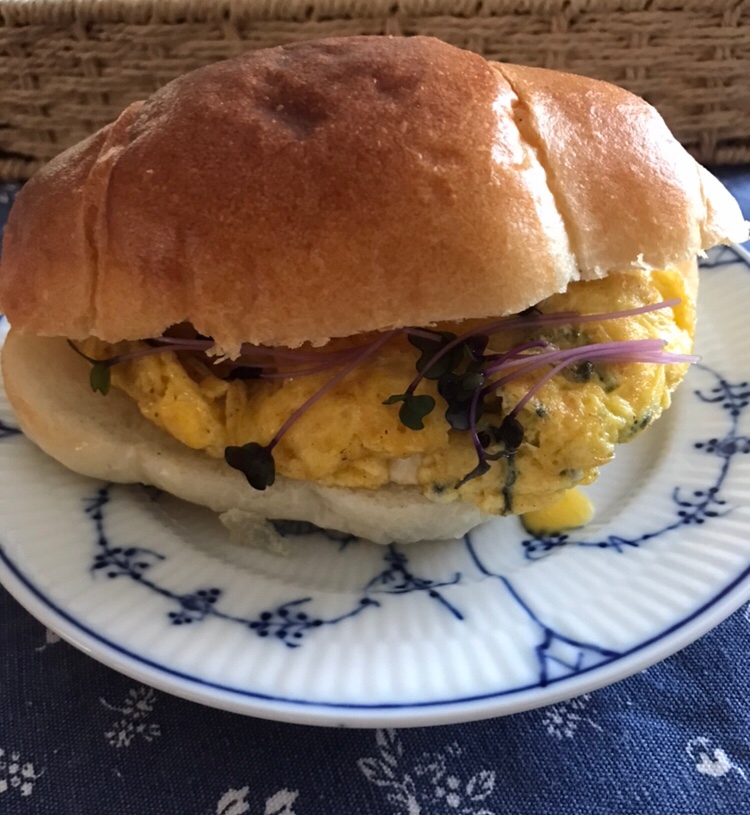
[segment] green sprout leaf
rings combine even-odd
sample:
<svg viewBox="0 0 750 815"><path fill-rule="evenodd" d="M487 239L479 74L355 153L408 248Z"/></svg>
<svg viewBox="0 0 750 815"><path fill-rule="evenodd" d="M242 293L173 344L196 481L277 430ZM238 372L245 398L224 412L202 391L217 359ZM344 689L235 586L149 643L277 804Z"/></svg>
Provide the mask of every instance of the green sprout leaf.
<svg viewBox="0 0 750 815"><path fill-rule="evenodd" d="M409 343L416 348L424 353L435 353L448 343L456 339L456 335L451 332L440 332L434 331L430 337L426 337L421 335L411 334L408 337Z"/></svg>
<svg viewBox="0 0 750 815"><path fill-rule="evenodd" d="M481 447L485 450L492 444L492 437L490 433L486 431L479 431L477 434L477 438Z"/></svg>
<svg viewBox="0 0 750 815"><path fill-rule="evenodd" d="M270 447L261 445L255 441L241 446L228 446L224 452L225 461L231 467L238 470L244 474L248 482L254 489L261 491L273 485L275 478L275 462Z"/></svg>
<svg viewBox="0 0 750 815"><path fill-rule="evenodd" d="M101 362L97 362L92 366L89 379L92 391L99 392L103 395L107 395L110 389L111 382L110 367Z"/></svg>
<svg viewBox="0 0 750 815"><path fill-rule="evenodd" d="M402 424L412 430L419 430L424 429L423 419L432 412L436 403L434 397L427 395L420 395L418 396L408 393L393 395L382 403L386 405L391 405L402 401L403 403L399 411L399 418Z"/></svg>
<svg viewBox="0 0 750 815"><path fill-rule="evenodd" d="M496 434L497 440L503 443L507 451L516 451L523 441L524 435L524 429L518 419L509 414L502 421L500 425L496 430Z"/></svg>
<svg viewBox="0 0 750 815"><path fill-rule="evenodd" d="M438 360L429 366L424 372L425 378L431 380L438 380L447 373L451 372L460 364L463 352L461 346L456 346ZM416 366L418 371L422 372L428 364L433 355L429 355L423 354L418 361Z"/></svg>
<svg viewBox="0 0 750 815"><path fill-rule="evenodd" d="M99 392L103 395L107 395L110 389L111 383L110 366L113 364L111 360L97 360L85 354L71 341L67 339L67 343L73 351L92 365L89 378L90 386L93 392Z"/></svg>
<svg viewBox="0 0 750 815"><path fill-rule="evenodd" d="M485 376L482 372L470 372L461 377L461 389L468 397L472 396L475 390L484 386Z"/></svg>
<svg viewBox="0 0 750 815"><path fill-rule="evenodd" d="M423 420L434 408L436 403L434 398L428 395L422 395L418 396L412 396L407 400L405 400L399 411L399 417L402 423L407 427L413 430L420 430L424 428Z"/></svg>
<svg viewBox="0 0 750 815"><path fill-rule="evenodd" d="M456 346L435 362L430 364L434 357L449 343L456 339L456 335L450 332L436 332L434 338L429 338L413 335L409 336L409 342L422 353L416 364L417 371L423 374L426 379L437 380L446 374L454 370L460 363L463 357L463 349L461 345Z"/></svg>
<svg viewBox="0 0 750 815"><path fill-rule="evenodd" d="M469 481L475 478L480 477L490 470L490 465L486 459L482 457L474 469L462 478L456 485L456 489L459 489Z"/></svg>
<svg viewBox="0 0 750 815"><path fill-rule="evenodd" d="M453 429L462 431L469 430L471 426L471 406L474 394L484 383L484 374L480 372L461 374L448 373L438 381L438 391L445 400L447 404L445 415L446 420ZM479 398L476 405L475 420L479 420L482 416L484 411L484 398Z"/></svg>
<svg viewBox="0 0 750 815"><path fill-rule="evenodd" d="M489 343L489 335L475 335L464 340L462 345L471 364L472 363L481 365L484 361L484 354Z"/></svg>

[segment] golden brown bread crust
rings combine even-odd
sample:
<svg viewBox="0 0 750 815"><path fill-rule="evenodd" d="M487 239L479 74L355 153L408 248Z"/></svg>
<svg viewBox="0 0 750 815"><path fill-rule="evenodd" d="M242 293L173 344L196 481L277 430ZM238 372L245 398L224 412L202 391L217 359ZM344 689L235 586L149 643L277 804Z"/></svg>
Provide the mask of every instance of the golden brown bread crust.
<svg viewBox="0 0 750 815"><path fill-rule="evenodd" d="M560 72L509 65L497 65L518 98L514 112L522 137L535 147L564 220L579 269L600 276L637 265L649 269L672 268L699 252L727 239L736 228L735 241L747 234L739 208L727 191L678 144L655 109L641 99L614 85Z"/></svg>
<svg viewBox="0 0 750 815"><path fill-rule="evenodd" d="M492 65L478 56L428 38L365 37L302 43L252 53L187 74L124 112L113 125L54 160L23 189L10 216L0 274L0 303L19 332L80 338L92 334L110 342L159 335L168 325L187 320L231 352L242 342L291 345L395 326L503 314L520 310L578 280L630 268L676 266L718 241L742 239L746 231L737 204L671 137L658 114L642 100L605 83L536 69Z"/></svg>

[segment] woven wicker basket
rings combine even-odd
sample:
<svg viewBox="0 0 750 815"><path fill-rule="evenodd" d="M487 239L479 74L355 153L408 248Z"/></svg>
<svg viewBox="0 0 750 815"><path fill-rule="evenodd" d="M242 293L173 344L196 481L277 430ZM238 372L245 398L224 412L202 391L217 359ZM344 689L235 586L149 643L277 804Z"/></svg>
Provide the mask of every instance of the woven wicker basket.
<svg viewBox="0 0 750 815"><path fill-rule="evenodd" d="M617 83L648 99L659 108L676 136L702 161L709 163L738 163L750 160L750 0L159 0L0 0L0 177L25 178L49 158L114 118L129 102L144 97L183 71L251 49L323 36L360 34L429 34L495 59L579 72Z"/></svg>

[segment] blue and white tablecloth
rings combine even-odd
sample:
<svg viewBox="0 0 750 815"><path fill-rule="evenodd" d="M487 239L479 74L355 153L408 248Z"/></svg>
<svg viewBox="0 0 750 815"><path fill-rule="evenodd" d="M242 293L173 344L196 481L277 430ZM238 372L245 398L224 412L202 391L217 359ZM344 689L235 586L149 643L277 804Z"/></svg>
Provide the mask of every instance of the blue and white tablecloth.
<svg viewBox="0 0 750 815"><path fill-rule="evenodd" d="M699 815L750 813L750 605L679 654L619 684L573 700L523 714L471 724L399 731L331 730L266 722L205 708L147 688L100 665L46 631L0 587L0 813L32 815L450 815ZM719 172L750 216L750 167ZM0 225L4 223L17 185L0 185Z"/></svg>

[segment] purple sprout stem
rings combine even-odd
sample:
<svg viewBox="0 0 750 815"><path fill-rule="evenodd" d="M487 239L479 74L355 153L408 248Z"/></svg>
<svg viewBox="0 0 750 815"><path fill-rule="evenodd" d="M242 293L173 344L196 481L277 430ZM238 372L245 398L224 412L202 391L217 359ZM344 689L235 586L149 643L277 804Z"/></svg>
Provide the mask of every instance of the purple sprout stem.
<svg viewBox="0 0 750 815"><path fill-rule="evenodd" d="M581 360L597 360L611 362L636 363L673 364L686 362L691 363L699 360L695 355L674 354L660 350L667 344L664 340L645 340L625 341L583 346L534 355L530 361L517 367L510 373L482 387L482 394L493 392L505 384L547 364L552 364L553 368L544 375L524 396L511 411L510 416L516 416L520 411L536 394L546 382L568 365ZM515 365L515 361L503 367Z"/></svg>
<svg viewBox="0 0 750 815"><path fill-rule="evenodd" d="M311 407L330 390L389 341L399 334L401 330L394 330L382 336L370 345L355 359L346 366L290 415L267 446L268 451L273 449L281 438L300 417L306 411Z"/></svg>
<svg viewBox="0 0 750 815"><path fill-rule="evenodd" d="M510 417L516 417L523 408L543 386L549 380L570 363L569 361L564 361L557 364L540 379L519 401L510 412Z"/></svg>
<svg viewBox="0 0 750 815"><path fill-rule="evenodd" d="M148 341L166 346L181 346L188 350L195 350L197 351L210 349L215 343L209 339L204 340L183 338L177 338L162 336Z"/></svg>
<svg viewBox="0 0 750 815"><path fill-rule="evenodd" d="M519 358L525 358L533 355L527 355L523 352L536 348L547 348L551 344L544 340L538 340L532 341L516 346L507 352L491 357L493 364L484 369L483 373L487 376L501 369L517 362Z"/></svg>
<svg viewBox="0 0 750 815"><path fill-rule="evenodd" d="M242 344L239 359L275 358L276 357L300 362L317 361L324 359L331 361L332 363L340 361L345 362L351 359L358 351L368 348L369 344L354 348L335 351L302 351L291 349L271 348ZM163 337L152 340L162 347L154 348L153 352L164 350L187 351L208 351L215 343L211 340L201 340Z"/></svg>
<svg viewBox="0 0 750 815"><path fill-rule="evenodd" d="M587 359L591 359L610 355L620 351L630 356L630 361L636 361L631 355L639 353L656 352L660 353L665 344L664 340L654 339L614 342L612 343L592 344L565 349L556 349L552 351L529 355L514 359L509 359L493 366L489 373L498 373L504 370L512 369L511 373L491 384L503 384L546 364L553 364L566 359L568 363L578 361L580 355ZM638 343L638 347L632 346Z"/></svg>
<svg viewBox="0 0 750 815"><path fill-rule="evenodd" d="M261 373L258 378L264 380L289 379L323 372L337 366L358 360L363 352L375 347L380 348L379 339L372 342L355 348L332 352L301 352L290 350L269 349L253 346L251 351L246 351L233 363L233 367L251 366L261 368ZM92 363L101 362L109 367L124 362L168 351L176 353L193 352L204 352L214 344L211 340L197 340L178 338L160 337L152 341L154 345L104 360L99 361L87 357ZM301 364L306 363L320 363L310 367L288 372L279 372L275 369L279 368L277 357ZM396 330L388 336L392 336L404 330ZM263 373L264 368L273 369ZM77 353L84 355L76 347Z"/></svg>
<svg viewBox="0 0 750 815"><path fill-rule="evenodd" d="M481 334L492 334L502 330L507 330L519 327L531 328L541 325L549 326L577 323L595 322L634 316L679 305L681 301L678 297L668 300L623 311L599 314L581 315L576 312L562 312L550 314L533 315L524 317L516 315L503 318L488 325L477 327L458 336L448 343L429 360L408 387L407 392L412 394L431 367L455 347L471 337Z"/></svg>
<svg viewBox="0 0 750 815"><path fill-rule="evenodd" d="M299 363L320 363L311 367L288 373L275 371L261 374L260 379L287 379L319 373L337 365L351 362L358 364L362 353L368 356L372 348L381 348L381 340L375 340L370 343L355 348L336 351L305 352L291 349L268 348L246 344L241 347L240 363L262 368L269 367L278 368L277 360L287 360ZM581 323L627 317L678 305L680 299L673 299L659 303L607 314L578 315L575 311L525 317L514 315L468 331L454 339L436 353L408 387L407 392L412 393L432 366L453 348L470 337L523 326L567 324L573 322ZM213 340L160 337L150 341L155 345L109 359L93 361L103 363L108 367L168 350L176 352L195 351L208 351L214 344ZM541 340L517 347L506 353L494 358L494 363L485 373L493 373L514 363L523 351L549 344ZM389 338L401 333L432 339L440 334L429 329L405 328L395 330L385 335ZM671 360L690 362L696 358L686 358ZM552 358L546 357L546 361L552 362Z"/></svg>

